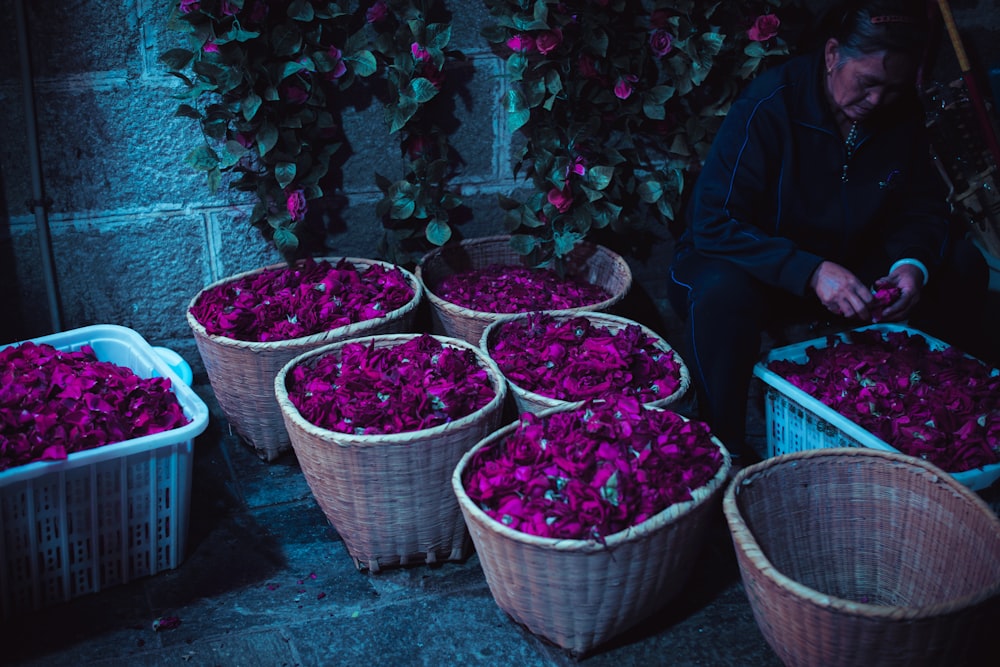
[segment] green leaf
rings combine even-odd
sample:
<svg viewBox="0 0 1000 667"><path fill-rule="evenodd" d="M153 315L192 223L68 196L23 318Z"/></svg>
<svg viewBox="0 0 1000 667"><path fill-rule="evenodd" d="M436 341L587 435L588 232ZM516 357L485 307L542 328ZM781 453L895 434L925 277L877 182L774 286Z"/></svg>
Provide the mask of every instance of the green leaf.
<svg viewBox="0 0 1000 667"><path fill-rule="evenodd" d="M219 160L218 156L212 148L203 144L191 150L185 158L185 162L197 171L209 171L218 167Z"/></svg>
<svg viewBox="0 0 1000 667"><path fill-rule="evenodd" d="M601 498L611 505L617 507L620 503L618 484L618 471L615 470L600 489L600 494Z"/></svg>
<svg viewBox="0 0 1000 667"><path fill-rule="evenodd" d="M258 154L263 158L276 145L279 137L277 128L273 125L269 123L265 123L259 129L256 138Z"/></svg>
<svg viewBox="0 0 1000 667"><path fill-rule="evenodd" d="M186 104L180 104L175 113L175 117L185 117L199 120L203 118L202 113L190 105Z"/></svg>
<svg viewBox="0 0 1000 667"><path fill-rule="evenodd" d="M344 55L344 60L351 64L351 68L357 76L366 77L376 74L377 68L377 62L375 57L371 51L366 50L362 50L348 56Z"/></svg>
<svg viewBox="0 0 1000 667"><path fill-rule="evenodd" d="M280 162L275 165L274 170L275 178L279 185L282 189L286 188L295 178L297 171L297 165L293 162Z"/></svg>
<svg viewBox="0 0 1000 667"><path fill-rule="evenodd" d="M418 110L419 106L416 102L410 99L403 99L391 112L390 135L402 129Z"/></svg>
<svg viewBox="0 0 1000 667"><path fill-rule="evenodd" d="M210 193L215 194L218 190L221 184L221 171L217 168L207 171L207 185Z"/></svg>
<svg viewBox="0 0 1000 667"><path fill-rule="evenodd" d="M437 246L443 246L452 237L452 231L450 225L445 221L434 218L427 225L425 232L425 236L429 242Z"/></svg>
<svg viewBox="0 0 1000 667"><path fill-rule="evenodd" d="M554 252L557 257L563 257L572 252L578 242L582 240L582 237L576 233L571 231L556 231L553 236L554 246Z"/></svg>
<svg viewBox="0 0 1000 667"><path fill-rule="evenodd" d="M648 99L643 99L643 112L646 117L655 120L663 120L666 116L666 110L664 105L659 103L654 102Z"/></svg>
<svg viewBox="0 0 1000 667"><path fill-rule="evenodd" d="M387 194L393 183L386 177L382 175L377 172L374 172L375 181L378 188L385 194Z"/></svg>
<svg viewBox="0 0 1000 667"><path fill-rule="evenodd" d="M519 91L508 89L507 94L508 130L513 132L524 126L530 117L530 113L524 103L524 98Z"/></svg>
<svg viewBox="0 0 1000 667"><path fill-rule="evenodd" d="M220 157L219 166L219 170L230 170L233 166L239 162L240 156L235 154L229 150L229 144L235 144L239 147L242 148L237 142L227 142L225 151L223 151Z"/></svg>
<svg viewBox="0 0 1000 667"><path fill-rule="evenodd" d="M514 82L520 81L522 77L528 62L526 55L520 52L514 52L507 58L506 65L506 71L509 78Z"/></svg>
<svg viewBox="0 0 1000 667"><path fill-rule="evenodd" d="M498 194L498 203L499 207L503 210L509 211L515 209L521 205L521 203L515 199L502 194Z"/></svg>
<svg viewBox="0 0 1000 667"><path fill-rule="evenodd" d="M435 97L439 90L426 78L420 77L411 81L409 87L413 97L418 104L426 103Z"/></svg>
<svg viewBox="0 0 1000 667"><path fill-rule="evenodd" d="M653 203L659 201L663 195L663 187L661 183L653 179L642 182L637 191L641 199L646 203Z"/></svg>
<svg viewBox="0 0 1000 667"><path fill-rule="evenodd" d="M744 54L749 57L759 59L765 56L766 50L763 44L757 41L750 41L743 49Z"/></svg>
<svg viewBox="0 0 1000 667"><path fill-rule="evenodd" d="M667 198L662 198L657 201L657 210L663 215L666 220L673 221L675 216L673 207Z"/></svg>
<svg viewBox="0 0 1000 667"><path fill-rule="evenodd" d="M289 6L287 11L287 15L294 20L305 22L311 22L315 15L312 3L305 0L293 0Z"/></svg>
<svg viewBox="0 0 1000 667"><path fill-rule="evenodd" d="M175 48L167 51L161 54L158 59L166 65L168 69L178 71L186 68L194 56L193 52L187 49Z"/></svg>
<svg viewBox="0 0 1000 667"><path fill-rule="evenodd" d="M302 71L307 70L307 67L299 61L292 61L288 62L285 62L282 68L279 81L282 81L290 76Z"/></svg>
<svg viewBox="0 0 1000 667"><path fill-rule="evenodd" d="M611 182L614 176L615 171L613 167L599 165L587 169L586 175L588 183L594 188L598 190L604 190Z"/></svg>
<svg viewBox="0 0 1000 667"><path fill-rule="evenodd" d="M245 120L249 121L254 118L262 104L262 100L255 92L251 91L241 102L241 112Z"/></svg>
<svg viewBox="0 0 1000 667"><path fill-rule="evenodd" d="M408 219L413 215L416 205L412 198L402 198L398 199L393 199L390 214L393 219L400 220L404 220Z"/></svg>
<svg viewBox="0 0 1000 667"><path fill-rule="evenodd" d="M290 230L285 227L279 227L274 231L273 240L277 250L285 256L291 256L297 249L299 245L298 237Z"/></svg>
<svg viewBox="0 0 1000 667"><path fill-rule="evenodd" d="M271 49L274 55L280 57L287 57L295 55L300 49L301 41L301 34L294 26L287 24L278 24L273 30L271 36Z"/></svg>
<svg viewBox="0 0 1000 667"><path fill-rule="evenodd" d="M528 255L533 252L537 244L534 236L519 234L513 234L510 239L510 244L517 253L524 256Z"/></svg>
<svg viewBox="0 0 1000 667"><path fill-rule="evenodd" d="M450 24L442 23L434 23L427 26L426 35L425 39L427 46L442 50L446 48L450 42L452 28Z"/></svg>

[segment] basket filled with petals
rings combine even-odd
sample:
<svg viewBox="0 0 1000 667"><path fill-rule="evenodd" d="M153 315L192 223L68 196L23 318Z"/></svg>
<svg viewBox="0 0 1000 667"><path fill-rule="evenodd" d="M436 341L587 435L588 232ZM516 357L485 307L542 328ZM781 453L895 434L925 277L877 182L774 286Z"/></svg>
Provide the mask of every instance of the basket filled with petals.
<svg viewBox="0 0 1000 667"><path fill-rule="evenodd" d="M424 255L413 272L423 284L430 307L434 331L478 344L485 326L507 314L544 310L609 311L625 297L632 284L632 271L623 257L603 246L581 241L558 266L552 263L536 267L512 246L508 236L493 236L466 240L436 248Z"/></svg>
<svg viewBox="0 0 1000 667"><path fill-rule="evenodd" d="M202 289L190 302L186 315L216 398L231 427L266 461L272 461L292 447L273 390L274 376L293 357L326 344L363 335L388 334L412 331L416 310L424 295L421 285L412 273L387 262L355 258L306 259L294 265L278 264L228 277Z"/></svg>
<svg viewBox="0 0 1000 667"><path fill-rule="evenodd" d="M451 481L464 515L491 592L498 605L516 622L579 658L635 625L669 602L684 583L701 548L712 514L717 511L730 466L729 454L704 423L690 420L671 411L643 406L635 398L618 397L553 409L537 414L527 413L488 436L461 458Z"/></svg>
<svg viewBox="0 0 1000 667"><path fill-rule="evenodd" d="M626 318L602 312L541 311L510 316L492 323L484 330L480 345L497 364L507 380L519 412L535 412L612 395L633 396L649 406L664 408L681 398L690 386L690 374L679 354L660 336L644 325Z"/></svg>
<svg viewBox="0 0 1000 667"><path fill-rule="evenodd" d="M493 362L476 347L458 339L422 334L387 334L338 342L309 351L291 360L277 375L273 385L295 453L316 501L343 540L357 567L376 573L385 567L465 559L472 552L468 532L449 483L452 471L463 454L499 425L506 393L504 380Z"/></svg>

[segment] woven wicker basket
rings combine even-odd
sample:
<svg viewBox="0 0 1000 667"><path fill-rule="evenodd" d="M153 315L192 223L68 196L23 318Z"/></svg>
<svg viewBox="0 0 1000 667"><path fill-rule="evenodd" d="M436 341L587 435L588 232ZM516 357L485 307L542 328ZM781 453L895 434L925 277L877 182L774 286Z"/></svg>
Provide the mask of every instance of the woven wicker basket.
<svg viewBox="0 0 1000 667"><path fill-rule="evenodd" d="M337 341L364 335L407 332L412 330L417 308L423 298L423 287L414 274L386 262L356 258L345 258L361 271L376 265L399 268L414 291L414 297L402 307L388 313L382 318L366 320L313 335L282 341L260 342L244 341L208 333L205 328L191 313L191 309L209 289L268 270L283 268L286 264L277 264L233 275L206 287L190 301L187 311L187 321L192 331L216 398L231 427L251 445L263 460L272 461L292 447L274 393L274 378L278 371L290 360L303 352ZM324 258L334 265L343 258Z"/></svg>
<svg viewBox="0 0 1000 667"><path fill-rule="evenodd" d="M664 338L645 325L627 318L603 312L547 311L557 322L563 322L578 317L585 317L593 324L615 333L631 325L639 326L644 334L656 340L657 347L671 354L680 366L680 385L673 393L646 404L650 407L665 408L680 399L690 388L690 373L680 356ZM550 408L581 406L585 401L572 402L549 397L526 389L507 378L508 387L519 412L539 413ZM480 347L492 358L494 345L504 322L514 319L528 317L528 312L497 319L486 326L480 340Z"/></svg>
<svg viewBox="0 0 1000 667"><path fill-rule="evenodd" d="M423 256L413 272L425 287L426 296L431 309L433 331L465 340L478 345L484 328L504 314L469 309L447 301L433 292L446 277L460 272L486 268L492 265L511 266L529 266L526 259L510 246L510 236L495 236L466 240L434 249ZM604 247L584 242L577 245L569 262L571 277L602 287L612 296L599 303L568 310L575 311L607 311L617 304L631 288L632 274L628 263L619 255Z"/></svg>
<svg viewBox="0 0 1000 667"><path fill-rule="evenodd" d="M376 573L385 567L466 559L471 553L469 534L449 483L457 461L475 444L499 426L506 393L505 383L496 365L476 347L458 339L437 336L438 340L449 347L472 350L490 377L496 394L491 402L474 413L449 423L419 431L380 435L357 435L334 432L308 422L289 400L285 379L293 367L339 351L349 340L327 345L294 358L276 376L273 386L298 462L318 504L343 540L358 569ZM354 340L385 347L401 344L419 334L396 334Z"/></svg>
<svg viewBox="0 0 1000 667"><path fill-rule="evenodd" d="M452 485L467 524L490 591L499 607L516 622L579 658L586 655L602 644L633 627L669 602L685 584L701 548L713 513L718 512L722 494L731 465L728 453L718 440L712 439L724 452L723 466L709 483L693 492L693 499L669 507L643 523L607 537L604 545L594 541L544 538L513 530L490 517L470 499L463 485L463 475L474 453L509 436L517 425L516 421L497 430L462 457L452 477ZM556 408L540 415L554 413L569 408Z"/></svg>
<svg viewBox="0 0 1000 667"><path fill-rule="evenodd" d="M978 496L937 468L921 460L896 453L864 448L833 448L798 452L769 459L738 472L724 497L724 510L733 538L744 586L761 633L786 666L960 665L977 663L988 643L994 644L1000 606L1000 521Z"/></svg>

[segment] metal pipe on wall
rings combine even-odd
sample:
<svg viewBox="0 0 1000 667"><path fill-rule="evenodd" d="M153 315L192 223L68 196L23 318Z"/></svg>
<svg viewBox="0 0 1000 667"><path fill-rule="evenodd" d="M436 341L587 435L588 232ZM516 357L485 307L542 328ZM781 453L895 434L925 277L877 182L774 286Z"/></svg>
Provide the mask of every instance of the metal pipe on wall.
<svg viewBox="0 0 1000 667"><path fill-rule="evenodd" d="M23 0L16 0L15 7L26 123L29 162L32 185L32 198L29 203L34 212L40 247L41 265L45 282L50 319L53 332L60 332L62 328L58 288L56 278L45 196L38 139L32 71L28 43L28 33Z"/></svg>

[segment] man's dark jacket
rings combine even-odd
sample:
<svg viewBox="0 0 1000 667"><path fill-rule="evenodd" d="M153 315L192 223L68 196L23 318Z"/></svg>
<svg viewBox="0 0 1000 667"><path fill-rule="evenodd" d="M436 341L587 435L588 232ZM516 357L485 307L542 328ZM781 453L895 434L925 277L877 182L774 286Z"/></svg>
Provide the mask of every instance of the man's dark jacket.
<svg viewBox="0 0 1000 667"><path fill-rule="evenodd" d="M804 295L811 275L822 260L831 260L857 272L860 265L876 255L885 260L880 275L886 275L892 262L905 257L921 260L933 275L947 238L949 212L945 185L930 156L924 113L914 93L859 125L859 138L850 160L826 97L822 54L796 57L759 75L733 104L715 139L687 209L687 226L677 245L678 258L692 249L707 256L726 257L766 284Z"/></svg>

